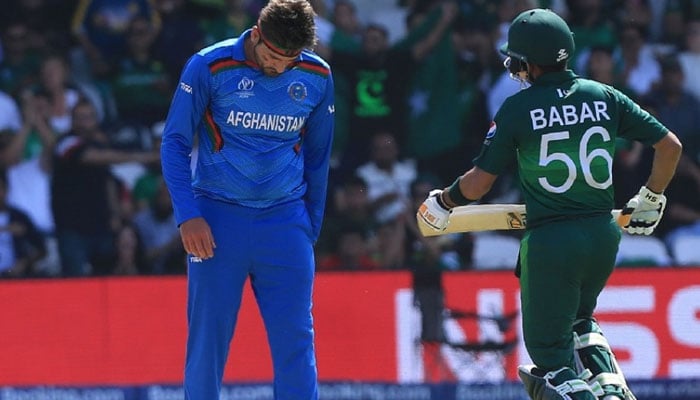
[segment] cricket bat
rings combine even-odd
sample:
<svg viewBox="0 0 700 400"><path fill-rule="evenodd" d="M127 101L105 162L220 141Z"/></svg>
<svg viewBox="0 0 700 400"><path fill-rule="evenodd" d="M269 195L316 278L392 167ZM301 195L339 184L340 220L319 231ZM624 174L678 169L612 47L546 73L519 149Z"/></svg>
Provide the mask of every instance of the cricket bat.
<svg viewBox="0 0 700 400"><path fill-rule="evenodd" d="M445 230L439 231L426 224L420 217L417 218L419 230L423 236L435 236L453 233L498 230L507 230L524 229L526 226L526 212L524 204L478 204L455 207L449 217L448 224ZM626 226L629 222L629 213L623 213L621 209L612 210L612 214L620 226Z"/></svg>

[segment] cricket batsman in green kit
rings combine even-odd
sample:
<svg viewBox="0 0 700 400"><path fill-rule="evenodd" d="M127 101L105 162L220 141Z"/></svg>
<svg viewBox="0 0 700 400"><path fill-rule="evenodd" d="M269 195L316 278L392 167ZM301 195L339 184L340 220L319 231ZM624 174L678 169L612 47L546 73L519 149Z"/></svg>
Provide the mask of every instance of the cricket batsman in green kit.
<svg viewBox="0 0 700 400"><path fill-rule="evenodd" d="M520 366L517 371L530 397L536 400L574 399L579 400L634 400L634 396L628 387L609 345L593 315L597 299L613 270L621 234L620 225L610 216L614 203L612 169L616 136L638 141L654 148L653 162L647 182L622 210L627 219L621 228L629 233L650 235L658 224L666 205L664 191L675 173L682 147L677 137L646 111L613 87L579 77L566 67L574 48L574 37L565 21L550 10L532 9L518 15L509 27L508 42L500 49L507 57L504 63L514 78L530 85L505 101L497 113L472 168L445 189L433 190L416 215L438 232L446 228L451 208L477 201L490 190L497 177L516 159L528 218L527 229L521 241L519 271L524 342L534 365Z"/></svg>

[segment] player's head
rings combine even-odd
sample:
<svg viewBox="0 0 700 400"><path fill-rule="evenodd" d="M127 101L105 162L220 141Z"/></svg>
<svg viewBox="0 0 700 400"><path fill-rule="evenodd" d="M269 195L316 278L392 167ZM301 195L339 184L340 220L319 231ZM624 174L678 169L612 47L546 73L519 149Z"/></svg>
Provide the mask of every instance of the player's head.
<svg viewBox="0 0 700 400"><path fill-rule="evenodd" d="M389 49L389 33L384 25L374 22L372 22L366 25L362 38L362 46L366 56L375 56L385 52L385 51Z"/></svg>
<svg viewBox="0 0 700 400"><path fill-rule="evenodd" d="M83 98L79 100L73 107L72 112L72 130L76 135L90 137L100 131L100 126L99 117L95 108L95 107L91 101Z"/></svg>
<svg viewBox="0 0 700 400"><path fill-rule="evenodd" d="M508 56L504 64L512 74L520 80L531 80L528 71L528 65L536 65L547 71L565 69L568 61L575 49L573 34L565 21L555 13L547 9L538 8L525 11L518 15L511 24L508 33L508 42L501 47L501 52Z"/></svg>
<svg viewBox="0 0 700 400"><path fill-rule="evenodd" d="M251 36L254 45L254 54L255 60L266 75L275 76L281 73L293 62L303 49L314 47L317 41L314 18L316 14L307 0L270 0L261 11L257 24L253 29Z"/></svg>

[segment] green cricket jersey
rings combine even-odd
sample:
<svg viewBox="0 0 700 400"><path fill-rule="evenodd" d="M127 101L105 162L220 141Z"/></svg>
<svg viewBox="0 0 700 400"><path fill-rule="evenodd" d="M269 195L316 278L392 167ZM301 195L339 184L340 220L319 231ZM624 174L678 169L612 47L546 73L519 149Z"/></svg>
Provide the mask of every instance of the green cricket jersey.
<svg viewBox="0 0 700 400"><path fill-rule="evenodd" d="M498 175L517 157L520 178L527 210L529 228L550 220L610 212L614 204L612 169L616 136L636 140L648 145L654 144L667 134L668 129L625 95L611 86L579 77L569 70L548 74L538 77L532 86L508 98L498 111L483 144L480 154L474 160L475 165L487 172Z"/></svg>

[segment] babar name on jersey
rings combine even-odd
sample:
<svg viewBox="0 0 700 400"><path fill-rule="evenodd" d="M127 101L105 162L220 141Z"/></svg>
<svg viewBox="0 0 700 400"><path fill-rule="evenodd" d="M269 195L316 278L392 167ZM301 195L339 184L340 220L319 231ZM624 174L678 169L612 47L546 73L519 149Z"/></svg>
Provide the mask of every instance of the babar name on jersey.
<svg viewBox="0 0 700 400"><path fill-rule="evenodd" d="M303 126L306 121L306 116L296 116L264 113L235 110L231 110L228 115L226 123L235 127L240 128L259 130L263 130L279 132L292 132L299 131Z"/></svg>
<svg viewBox="0 0 700 400"><path fill-rule="evenodd" d="M592 102L583 102L576 105L572 104L556 105L549 106L549 109L543 108L538 108L530 110L530 117L532 126L532 130L536 130L561 126L567 126L590 122L598 122L604 120L611 120L607 110L607 103L603 101L594 101Z"/></svg>

